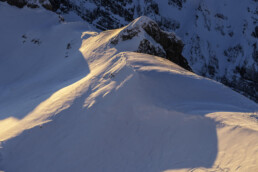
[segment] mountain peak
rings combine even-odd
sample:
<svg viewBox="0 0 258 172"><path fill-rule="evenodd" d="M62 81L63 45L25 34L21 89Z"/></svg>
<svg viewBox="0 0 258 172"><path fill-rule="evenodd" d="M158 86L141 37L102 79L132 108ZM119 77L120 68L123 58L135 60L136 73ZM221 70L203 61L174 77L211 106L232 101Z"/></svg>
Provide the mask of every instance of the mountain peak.
<svg viewBox="0 0 258 172"><path fill-rule="evenodd" d="M130 30L135 27L140 28L154 24L156 22L161 29L169 32L173 31L181 38L185 44L183 53L193 71L198 74L215 80L224 84L244 95L258 102L257 78L258 72L258 61L257 26L257 15L256 0L250 0L235 4L234 0L230 0L224 3L217 3L217 1L211 1L207 0L201 1L171 0L166 1L148 0L125 0L121 1L107 0L0 0L19 7L27 6L33 8L42 7L54 11L59 15L68 16L69 13L74 13L100 30L117 29L125 26Z"/></svg>
<svg viewBox="0 0 258 172"><path fill-rule="evenodd" d="M139 17L134 20L129 24L125 27L129 29L137 27L143 27L145 25L152 23L157 23L148 17L146 16L141 16Z"/></svg>
<svg viewBox="0 0 258 172"><path fill-rule="evenodd" d="M123 41L134 40L133 47L132 51L154 55L165 58L177 64L187 70L192 71L186 59L182 56L182 52L184 44L174 33L161 30L157 23L151 19L145 16L141 16L130 23L126 26L120 29L117 35L114 36L111 41L112 44L116 45L119 43L121 44ZM126 46L127 51L129 46Z"/></svg>

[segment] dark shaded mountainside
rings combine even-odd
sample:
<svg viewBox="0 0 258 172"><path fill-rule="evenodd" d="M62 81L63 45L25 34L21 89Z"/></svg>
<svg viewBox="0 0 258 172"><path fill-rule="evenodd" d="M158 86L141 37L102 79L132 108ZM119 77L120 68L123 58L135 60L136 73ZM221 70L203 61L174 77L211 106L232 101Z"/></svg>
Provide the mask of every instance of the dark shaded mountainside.
<svg viewBox="0 0 258 172"><path fill-rule="evenodd" d="M153 0L54 0L0 0L1 1L6 1L10 4L20 7L26 6L34 8L42 6L59 14L74 12L93 25L100 30L115 29L126 25L139 16L147 16L153 20L158 24L148 25L154 28L145 28L145 30L157 43L161 45L163 50L159 50L159 48L153 48L149 40L142 40L138 51L167 58L187 69L189 69L198 74L218 81L226 85L257 102L258 102L258 45L257 41L258 37L258 9L257 0L245 0L247 1L235 0L224 1L206 0L191 1L181 0L165 0L163 1ZM161 31L161 29L167 31L176 33L181 39L177 44L172 44L174 48L177 52L171 52L170 43L165 41L167 37L167 32ZM152 30L158 29L157 25L161 28L152 33ZM129 31L128 35L136 33Z"/></svg>

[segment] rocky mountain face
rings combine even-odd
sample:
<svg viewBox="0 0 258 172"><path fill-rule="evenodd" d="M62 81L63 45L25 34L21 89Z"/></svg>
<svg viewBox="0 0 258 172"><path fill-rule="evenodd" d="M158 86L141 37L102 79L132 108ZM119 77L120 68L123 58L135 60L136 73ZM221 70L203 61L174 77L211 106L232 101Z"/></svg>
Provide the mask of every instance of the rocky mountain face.
<svg viewBox="0 0 258 172"><path fill-rule="evenodd" d="M122 51L128 51L128 50L142 53L149 54L165 58L177 64L187 70L192 71L186 59L182 55L183 43L174 33L170 32L166 32L160 29L157 23L147 17L143 16L138 18L131 23L125 27L120 31L118 35L114 36L111 41L111 45L116 45L120 44L120 47L127 47ZM131 48L128 48L127 44L130 44L129 39L136 45Z"/></svg>
<svg viewBox="0 0 258 172"><path fill-rule="evenodd" d="M21 8L25 6L27 6L31 8L39 8L41 6L49 10L55 11L58 8L54 8L54 1L50 0L0 0L0 1L5 2L6 2L11 5L17 6L17 7Z"/></svg>
<svg viewBox="0 0 258 172"><path fill-rule="evenodd" d="M258 102L258 45L257 41L258 37L258 0L227 0L229 1L205 0L190 1L182 0L166 0L162 1L156 0L62 0L1 0L20 7L25 5L35 7L42 5L46 8L55 11L60 14L72 11L76 13L89 23L102 30L113 29L121 27L127 24L139 16L147 16L156 22L160 28L166 31L175 32L181 39L185 46L178 46L178 52L182 51L190 66L193 71L198 74L221 82L237 91ZM152 54L156 54L163 57L174 53L169 52L166 46L169 42L162 42L167 35L163 31L162 34L156 37L155 41L162 45L163 50L153 49L151 44L146 40L142 40L140 45L139 52L146 52ZM146 32L151 36L151 28L145 28Z"/></svg>

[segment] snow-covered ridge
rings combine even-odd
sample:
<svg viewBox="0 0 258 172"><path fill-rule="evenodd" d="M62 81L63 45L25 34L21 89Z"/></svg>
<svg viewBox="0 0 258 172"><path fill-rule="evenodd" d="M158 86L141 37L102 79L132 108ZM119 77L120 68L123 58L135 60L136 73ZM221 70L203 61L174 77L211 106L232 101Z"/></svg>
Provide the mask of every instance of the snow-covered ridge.
<svg viewBox="0 0 258 172"><path fill-rule="evenodd" d="M9 172L54 172L58 171L67 172L74 171L78 172L91 171L138 172L147 171L151 172L162 171L223 171L223 170L256 172L258 168L257 164L258 140L257 112L258 106L253 102L219 83L194 74L163 58L142 53L130 52L130 46L135 44L136 39L132 39L125 44L110 45L111 40L122 32L124 28L99 32L94 31L87 24L78 22L60 22L58 15L42 9L19 9L0 3L0 20L5 27L0 27L0 125L0 171Z"/></svg>
<svg viewBox="0 0 258 172"><path fill-rule="evenodd" d="M169 31L173 31L181 38L185 45L183 51L183 55L187 60L194 73L219 81L250 98L256 101L258 100L258 62L257 37L258 33L257 20L257 0L227 0L229 1L205 0L188 1L182 0L126 0L122 1L104 0L50 0L50 4L57 13L63 13L75 12L85 20L102 30L119 28L126 25L135 19L140 16L147 16L154 20L164 30ZM145 41L144 44L149 45ZM26 0L21 2L28 2Z"/></svg>
<svg viewBox="0 0 258 172"><path fill-rule="evenodd" d="M117 35L112 38L110 43L114 45L120 44L119 45L120 48L124 47L124 50L128 51L132 51L149 54L154 55L165 58L169 60L190 71L192 71L188 64L186 59L182 56L183 44L181 40L173 33L166 32L161 30L156 22L145 16L143 16L136 19L129 24L119 30Z"/></svg>

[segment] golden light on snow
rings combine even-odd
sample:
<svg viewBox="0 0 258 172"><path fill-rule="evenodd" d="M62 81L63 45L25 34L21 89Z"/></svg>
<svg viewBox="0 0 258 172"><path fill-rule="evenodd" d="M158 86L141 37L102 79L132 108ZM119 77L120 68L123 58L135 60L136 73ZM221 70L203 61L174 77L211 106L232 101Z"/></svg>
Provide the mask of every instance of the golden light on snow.
<svg viewBox="0 0 258 172"><path fill-rule="evenodd" d="M13 134L7 131L13 127L18 124L19 120L18 119L13 117L9 117L9 118L2 120L0 120L0 141L1 141L5 140L2 138L7 138L11 135Z"/></svg>

